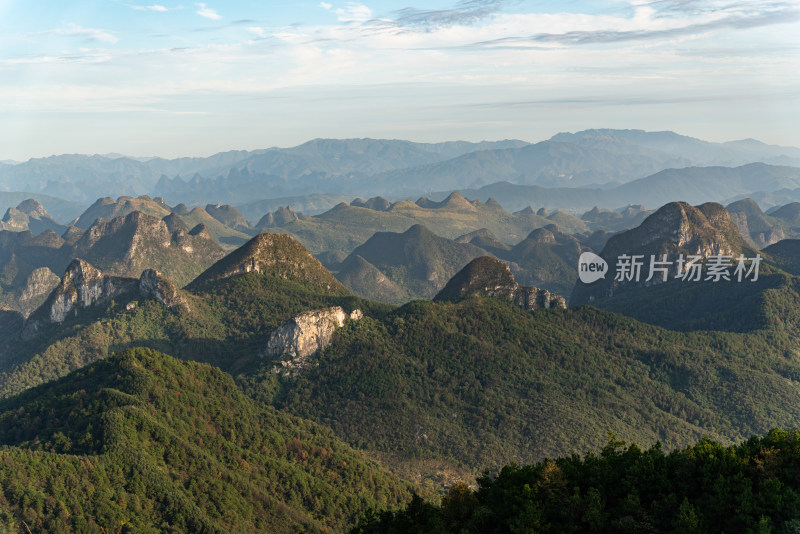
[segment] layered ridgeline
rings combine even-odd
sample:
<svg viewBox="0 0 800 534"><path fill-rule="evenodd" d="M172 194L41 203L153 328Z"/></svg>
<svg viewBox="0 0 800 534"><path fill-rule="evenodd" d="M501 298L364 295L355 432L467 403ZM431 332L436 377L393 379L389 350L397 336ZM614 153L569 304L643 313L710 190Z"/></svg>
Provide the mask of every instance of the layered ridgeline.
<svg viewBox="0 0 800 534"><path fill-rule="evenodd" d="M36 235L40 234L46 230L51 230L60 234L66 230L66 226L60 224L54 220L41 203L34 199L29 198L18 204L15 208L9 207L0 222L0 230L17 231L29 231Z"/></svg>
<svg viewBox="0 0 800 534"><path fill-rule="evenodd" d="M130 346L147 345L182 358L211 362L228 371L260 362L259 356L271 331L300 312L337 305L342 306L350 313L355 309L384 311L385 307L356 299L305 249L289 236L263 233L211 266L184 291L162 274L150 269L135 277L123 277L103 271L82 260L73 260L45 302L1 345L0 392L6 395L63 375L67 372ZM22 324L22 318L11 314L4 319L7 324Z"/></svg>
<svg viewBox="0 0 800 534"><path fill-rule="evenodd" d="M520 184L567 189L580 195L602 193L602 189L588 190L584 186L641 179L667 169L715 166L736 167L753 163L800 166L800 149L767 145L751 140L723 143L711 143L670 132L604 129L554 135L551 139L533 144L513 140L473 143L460 141L430 144L395 140L365 139L316 139L295 147L218 153L207 158L133 158L116 155L101 156L64 155L36 159L13 165L0 164L0 188L36 191L67 199L91 203L97 190L113 194L150 194L166 198L169 202L203 205L211 199L236 205L261 200L266 196L281 197L326 193L362 195L418 195L432 191L448 191L506 181ZM737 186L744 181L736 170L724 179L716 178L725 188L710 189L708 184L674 179L673 186L690 185L688 189L681 188L679 198L691 198L684 193L706 190L715 195L727 190L731 196L791 186L762 179L759 186L741 190ZM652 185L631 193L662 192ZM770 178L782 178L779 173L768 173ZM716 197L691 201L724 200ZM585 208L598 204L596 197ZM675 196L651 204L659 205Z"/></svg>
<svg viewBox="0 0 800 534"><path fill-rule="evenodd" d="M351 253L338 268L337 277L357 294L374 300L402 302L415 298L432 298L458 270L462 268L471 260L486 253L481 249L469 243L461 243L438 236L418 223L403 233L378 232Z"/></svg>
<svg viewBox="0 0 800 534"><path fill-rule="evenodd" d="M250 229L241 227L241 221L244 217L237 217L237 212L231 206L207 205L217 215L218 219L201 207L196 207L190 210L183 203L171 208L160 196L153 199L144 195L139 197L122 196L115 200L109 197L97 199L75 222L75 226L82 228L88 228L99 219L104 219L108 220L127 215L135 211L163 219L172 214L176 215L187 228L194 229L201 224L221 245L237 245L241 245L253 235ZM234 226L229 226L225 223L234 221Z"/></svg>
<svg viewBox="0 0 800 534"><path fill-rule="evenodd" d="M609 267L605 277L591 283L578 281L572 294L570 305L587 304L622 313L649 322L679 329L716 329L745 331L767 326L769 321L792 321L796 314L783 300L792 298L797 281L779 270L768 252L755 250L740 234L728 211L719 204L709 203L694 207L680 201L665 205L648 218L638 227L611 237L600 254ZM790 316L779 316L769 312L781 307ZM688 265L695 257L694 268Z"/></svg>
<svg viewBox="0 0 800 534"><path fill-rule="evenodd" d="M0 481L4 490L1 524L11 532L319 532L344 531L366 508L395 508L409 499L411 487L342 442L330 430L263 405L243 395L230 376L208 365L183 362L148 349L133 349L74 372L60 380L0 402L0 453L3 459Z"/></svg>
<svg viewBox="0 0 800 534"><path fill-rule="evenodd" d="M432 298L443 288L449 279L476 257L489 254L508 262L516 277L521 281L568 297L577 279L577 265L580 254L591 249L583 245L574 237L560 231L556 225L550 225L533 231L513 248L500 241L488 228L480 229L452 240L438 236L423 226L418 224L403 233L377 232L365 243L357 248L339 264L334 261L327 263L340 281L359 296L384 302L403 303L416 298Z"/></svg>
<svg viewBox="0 0 800 534"><path fill-rule="evenodd" d="M57 283L59 276L74 258L82 258L101 270L120 276L139 277L145 269L157 269L180 286L185 285L217 260L224 256L225 252L202 224L190 230L180 218L171 213L161 219L136 210L109 220L98 218L84 231L73 225L60 236L49 229L35 236L29 231L20 232L0 231L0 302L8 308L27 315L40 305Z"/></svg>
<svg viewBox="0 0 800 534"><path fill-rule="evenodd" d="M146 267L155 268L181 286L189 282L235 243L243 243L248 234L261 230L286 232L308 245L345 284L359 296L394 303L433 296L459 268L478 255L488 253L508 261L521 281L569 296L576 277L576 256L603 241L610 231L635 225L646 212L642 206L631 206L618 211L592 209L579 218L563 212L535 211L530 207L511 214L490 198L486 203L467 200L456 191L438 203L425 198L391 203L381 197L355 200L313 218L296 213L289 206L267 214L251 229L243 215L230 205L210 204L204 208L170 207L160 198L140 197L100 198L60 236L46 232L48 251L42 258L28 257L31 247L7 247L0 251L0 262L9 262L10 281L5 281L5 307L29 314L54 286L54 278L77 256L111 274L137 277ZM403 254L384 254L388 241L398 241L389 247L407 251ZM432 225L436 231L418 232L419 221ZM34 269L48 268L34 280L27 280ZM20 235L10 241L26 241ZM456 237L457 244L443 238ZM42 284L45 274L51 283Z"/></svg>
<svg viewBox="0 0 800 534"><path fill-rule="evenodd" d="M395 309L354 297L306 250L286 235L262 235L216 264L193 283L173 295L186 305L173 306L140 292L141 281L130 281L132 291L74 306L61 323L51 322L26 340L18 340L3 353L2 393L8 396L130 347L147 346L183 359L211 363L232 374L250 397L331 427L340 439L368 450L409 475L430 476L431 484L449 478L456 467L474 472L513 461L526 462L603 447L608 430L647 446L659 439L667 449L688 445L706 435L727 444L776 426L790 426L800 415L797 403L800 364L795 357L798 294L795 279L787 275L779 291L762 290L756 313L765 320L743 333L671 331L590 307L562 309L541 291L518 285L502 262L483 258L464 269L436 302L417 301ZM286 339L286 350L276 350L275 339ZM74 287L75 296L96 293ZM306 325L321 325L305 333Z"/></svg>
<svg viewBox="0 0 800 534"><path fill-rule="evenodd" d="M796 239L800 237L800 212L798 203L790 203L771 210L769 214L765 213L755 201L748 197L730 204L726 208L745 239L756 248L763 248L785 239Z"/></svg>
<svg viewBox="0 0 800 534"><path fill-rule="evenodd" d="M377 197L366 201L356 199L348 205L343 203L322 214L297 220L281 225L281 232L289 233L295 237L315 254L331 251L340 251L348 254L365 242L377 232L389 232L402 233L418 223L424 226L435 234L452 239L480 229L487 229L505 243L516 244L534 229L556 223L563 231L571 233L588 233L595 230L578 217L562 212L536 214L530 209L511 214L492 198L484 202L466 199L458 191L450 193L443 201L435 202L423 197L414 202L407 200L386 204L379 202Z"/></svg>

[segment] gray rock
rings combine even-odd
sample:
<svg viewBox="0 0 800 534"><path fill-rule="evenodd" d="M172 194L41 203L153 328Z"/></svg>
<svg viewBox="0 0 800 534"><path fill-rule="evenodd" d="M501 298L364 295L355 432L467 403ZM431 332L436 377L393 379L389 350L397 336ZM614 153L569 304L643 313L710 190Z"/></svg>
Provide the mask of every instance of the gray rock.
<svg viewBox="0 0 800 534"><path fill-rule="evenodd" d="M276 366L272 371L286 375L293 374L308 366L310 358L318 353L323 349L330 345L335 331L343 326L348 318L352 320L359 320L364 316L360 310L354 310L349 316L340 306L330 308L305 312L297 316L278 328L271 334L262 357L273 359L283 359L281 363L282 369Z"/></svg>
<svg viewBox="0 0 800 534"><path fill-rule="evenodd" d="M22 333L23 338L33 338L46 323L62 323L72 314L77 314L79 309L100 305L108 305L116 298L122 296L147 298L156 300L169 308L177 308L188 309L188 302L186 298L172 282L162 277L157 271L150 269L145 270L139 279L107 275L81 259L75 259L69 266L58 284L42 306L34 312L26 323ZM39 273L46 278L47 273Z"/></svg>
<svg viewBox="0 0 800 534"><path fill-rule="evenodd" d="M17 300L25 315L29 314L57 287L60 282L60 278L47 267L41 267L32 271L26 280L25 285L21 288Z"/></svg>
<svg viewBox="0 0 800 534"><path fill-rule="evenodd" d="M566 300L561 296L543 289L530 286L524 286L517 283L508 265L504 262L488 256L482 256L472 261L450 280L434 299L438 301L448 300L455 301L470 294L477 294L509 300L528 310L554 308L566 308Z"/></svg>

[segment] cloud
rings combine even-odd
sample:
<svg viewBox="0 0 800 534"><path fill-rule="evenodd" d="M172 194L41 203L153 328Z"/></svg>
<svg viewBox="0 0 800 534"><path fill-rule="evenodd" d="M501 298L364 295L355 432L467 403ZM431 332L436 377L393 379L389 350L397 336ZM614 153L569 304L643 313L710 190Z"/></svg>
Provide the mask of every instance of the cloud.
<svg viewBox="0 0 800 534"><path fill-rule="evenodd" d="M414 8L406 8L398 11L394 23L402 27L419 27L428 28L470 24L486 18L500 11L506 0L460 0L452 9L440 10L422 10Z"/></svg>
<svg viewBox="0 0 800 534"><path fill-rule="evenodd" d="M579 45L588 44L613 43L628 41L659 39L701 34L723 29L746 29L778 24L791 23L800 20L800 8L787 5L781 9L756 13L742 14L738 13L702 23L688 24L667 28L652 29L648 28L621 31L605 29L592 31L572 31L559 34L540 34L530 37L532 41Z"/></svg>
<svg viewBox="0 0 800 534"><path fill-rule="evenodd" d="M372 10L366 5L355 2L347 2L344 8L338 8L334 9L332 4L325 2L321 2L320 7L336 14L339 21L350 23L354 22L358 23L367 22L373 18Z"/></svg>
<svg viewBox="0 0 800 534"><path fill-rule="evenodd" d="M248 27L247 30L252 33L261 38L265 38L269 35L267 30L265 28L252 26L253 27Z"/></svg>
<svg viewBox="0 0 800 534"><path fill-rule="evenodd" d="M207 7L205 3L198 3L195 5L199 8L196 13L202 17L213 20L219 20L223 17L217 13L216 10Z"/></svg>
<svg viewBox="0 0 800 534"><path fill-rule="evenodd" d="M95 41L109 43L113 44L119 41L118 37L112 32L100 29L86 28L76 25L68 25L70 26L35 33L39 35L50 35L70 37L83 37L89 41Z"/></svg>
<svg viewBox="0 0 800 534"><path fill-rule="evenodd" d="M130 5L131 8L137 10L144 11L167 12L169 9L161 5L140 6L138 5Z"/></svg>
<svg viewBox="0 0 800 534"><path fill-rule="evenodd" d="M693 0L635 0L631 2L634 7L647 8L652 10L655 17L693 17L718 13L749 13L754 14L786 9L793 6L793 2L770 0L707 0L700 2Z"/></svg>

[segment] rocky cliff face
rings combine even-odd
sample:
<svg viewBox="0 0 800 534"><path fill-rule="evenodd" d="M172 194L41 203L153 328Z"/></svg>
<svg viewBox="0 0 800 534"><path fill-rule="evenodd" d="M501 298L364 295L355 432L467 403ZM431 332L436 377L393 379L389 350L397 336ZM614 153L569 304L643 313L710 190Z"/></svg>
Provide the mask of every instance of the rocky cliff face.
<svg viewBox="0 0 800 534"><path fill-rule="evenodd" d="M15 208L8 208L8 209L0 222L0 230L17 231L21 231L28 230L29 217L25 214Z"/></svg>
<svg viewBox="0 0 800 534"><path fill-rule="evenodd" d="M65 227L56 222L39 202L33 199L29 199L22 202L15 208L9 208L0 223L0 230L21 231L29 230L34 234L38 234L48 229L60 233L64 231Z"/></svg>
<svg viewBox="0 0 800 534"><path fill-rule="evenodd" d="M51 292L57 287L60 282L60 278L47 267L41 267L32 271L26 280L25 284L18 293L17 301L24 315L27 316L40 306Z"/></svg>
<svg viewBox="0 0 800 534"><path fill-rule="evenodd" d="M77 258L68 267L59 284L45 303L44 309L50 322L60 323L66 319L70 313L80 308L85 308L93 305L110 303L117 296L134 290L137 283L135 279L105 275L99 270L83 260Z"/></svg>
<svg viewBox="0 0 800 534"><path fill-rule="evenodd" d="M158 272L151 269L144 271L140 279L108 275L81 259L75 259L70 264L56 287L41 307L34 312L26 323L22 337L31 338L47 323L62 323L71 315L77 315L80 309L96 306L107 305L117 298L148 298L156 300L170 308L188 307L188 302L173 283L160 276Z"/></svg>
<svg viewBox="0 0 800 534"><path fill-rule="evenodd" d="M146 269L142 274L139 280L138 289L141 297L154 299L169 308L179 308L188 310L189 306L188 301L175 284L169 280L161 276L159 272L153 269Z"/></svg>
<svg viewBox="0 0 800 534"><path fill-rule="evenodd" d="M343 326L348 318L352 320L358 320L362 318L361 310L355 310L349 316L340 306L330 308L305 312L297 316L278 328L271 334L262 357L273 359L281 359L280 367L276 366L272 371L286 375L295 374L310 364L309 359L328 346L331 342L335 331Z"/></svg>
<svg viewBox="0 0 800 534"><path fill-rule="evenodd" d="M647 285L657 285L663 283L663 277L657 276L648 281L647 264L641 271L645 274L638 280L615 281L615 271L618 258L624 255L641 255L648 264L651 255L661 258L665 253L672 262L680 255L698 255L704 258L720 254L736 257L743 252L747 258L755 256L756 252L743 238L727 210L721 204L707 203L694 207L684 202L674 202L667 204L645 219L640 226L613 236L609 239L600 255L608 264L609 271L605 278L590 284L577 283L572 296L571 305L587 304L624 292L636 290ZM674 265L670 270L670 277L678 274Z"/></svg>
<svg viewBox="0 0 800 534"><path fill-rule="evenodd" d="M186 226L173 214L161 219L137 211L109 220L97 219L72 246L71 256L84 258L106 271L125 276L138 277L146 269L153 268L166 273L180 285L188 283L207 267L224 256L224 251L209 235L193 234L186 230Z"/></svg>
<svg viewBox="0 0 800 534"><path fill-rule="evenodd" d="M517 284L509 267L506 263L488 256L482 256L472 261L451 279L434 299L441 301L447 300L454 301L471 294L477 294L509 300L528 310L554 308L566 308L566 303L563 297L545 290L529 286L522 286Z"/></svg>

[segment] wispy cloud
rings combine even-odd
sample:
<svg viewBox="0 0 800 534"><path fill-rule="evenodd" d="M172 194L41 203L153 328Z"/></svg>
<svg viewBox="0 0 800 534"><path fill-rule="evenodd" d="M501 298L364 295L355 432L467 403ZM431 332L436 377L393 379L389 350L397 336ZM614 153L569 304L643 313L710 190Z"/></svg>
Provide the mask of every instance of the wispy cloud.
<svg viewBox="0 0 800 534"><path fill-rule="evenodd" d="M614 0L612 9L577 9L590 3L571 2L569 13L562 4L538 2L534 11L518 0L442 0L443 9L425 9L422 1L404 3L421 7L391 12L368 0L313 0L317 13L306 21L297 11L276 18L269 9L252 11L251 20L224 10L224 18L207 3L150 4L148 0L116 0L159 19L159 39L153 39L147 17L129 17L131 25L107 26L108 17L81 21L84 25L38 26L0 34L0 100L19 113L92 112L97 109L125 112L146 109L155 115L213 110L214 116L250 119L254 109L243 103L282 96L287 104L273 108L285 114L313 109L319 117L334 117L340 107L318 104L319 99L333 94L359 102L374 97L370 109L398 130L459 132L450 107L461 105L473 126L485 121L508 120L524 133L495 132L499 135L526 135L530 126L549 113L558 129L569 112L576 127L591 119L600 124L619 109L637 106L632 121L645 121L646 110L655 122L646 126L670 129L671 122L693 114L668 113L664 109L725 109L720 124L749 124L742 114L777 101L775 117L787 124L783 130L797 138L795 119L800 108L784 95L796 95L800 87L797 53L800 48L800 0ZM160 17L160 7L210 19L194 28L182 17ZM356 104L347 111L375 123L379 122ZM326 124L347 123L357 135L358 119L328 120ZM398 101L406 102L404 112L396 112ZM719 95L738 100L729 105ZM309 121L309 130L324 123Z"/></svg>
<svg viewBox="0 0 800 534"><path fill-rule="evenodd" d="M422 10L414 8L406 8L398 11L394 23L402 27L417 27L428 28L446 26L471 24L488 17L500 11L506 0L461 0L452 9L438 10Z"/></svg>
<svg viewBox="0 0 800 534"><path fill-rule="evenodd" d="M210 8L204 3L197 3L196 5L199 9L195 12L202 17L213 20L219 20L223 17L218 14L216 10Z"/></svg>
<svg viewBox="0 0 800 534"><path fill-rule="evenodd" d="M262 27L252 26L247 28L248 31L252 33L261 38L265 38L269 36L269 33L267 29Z"/></svg>
<svg viewBox="0 0 800 534"><path fill-rule="evenodd" d="M624 30L600 29L592 31L572 31L559 34L539 34L531 37L532 41L580 45L589 44L611 43L628 41L660 39L702 34L723 29L746 29L779 24L793 23L800 20L800 6L781 3L776 8L758 12L743 13L739 12L729 15L723 10L716 12L726 15L707 22L697 23L687 23L667 28L649 27L645 26L640 29ZM695 8L689 5L690 10ZM670 3L680 3L674 1Z"/></svg>
<svg viewBox="0 0 800 534"><path fill-rule="evenodd" d="M84 28L74 24L62 28L58 28L34 33L40 35L49 35L69 37L81 37L89 41L93 41L109 43L113 44L119 41L118 37L112 32L107 30L91 28Z"/></svg>
<svg viewBox="0 0 800 534"><path fill-rule="evenodd" d="M373 17L373 12L369 7L363 4L355 2L347 2L344 8L334 8L332 4L324 2L320 2L320 7L336 14L339 21L349 23L360 23L370 21Z"/></svg>
<svg viewBox="0 0 800 534"><path fill-rule="evenodd" d="M143 11L166 12L170 10L166 7L161 5L151 5L147 6L133 5L128 5L133 9Z"/></svg>
<svg viewBox="0 0 800 534"><path fill-rule="evenodd" d="M630 3L636 7L644 7L652 10L655 17L675 17L698 16L721 13L748 13L755 14L773 11L781 11L796 5L796 2L789 2L778 0L706 0L701 2L694 0L634 0Z"/></svg>

